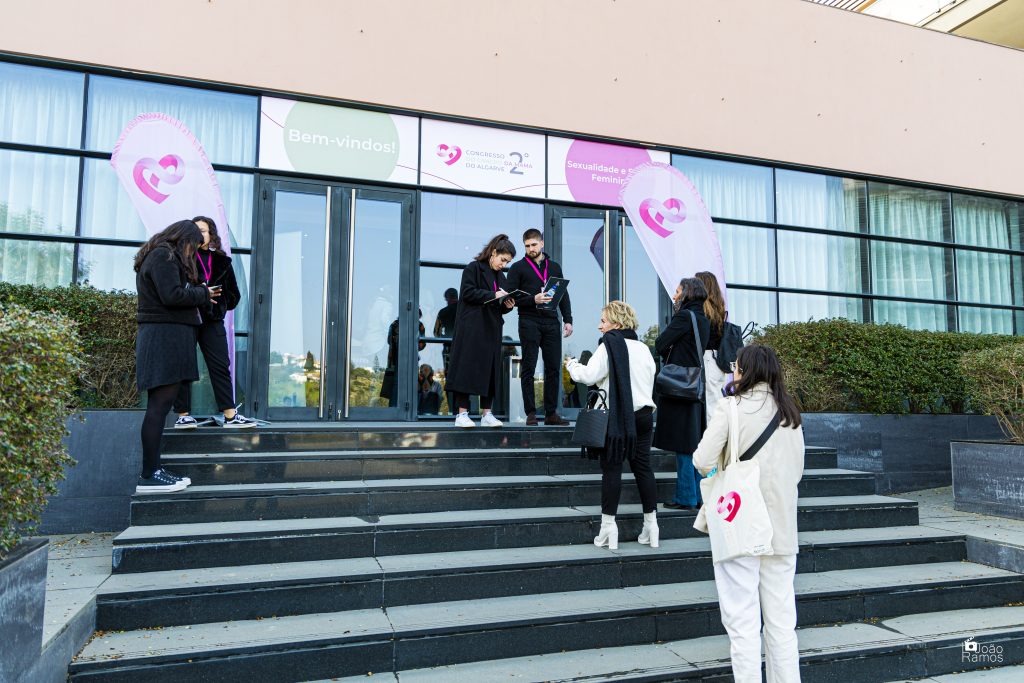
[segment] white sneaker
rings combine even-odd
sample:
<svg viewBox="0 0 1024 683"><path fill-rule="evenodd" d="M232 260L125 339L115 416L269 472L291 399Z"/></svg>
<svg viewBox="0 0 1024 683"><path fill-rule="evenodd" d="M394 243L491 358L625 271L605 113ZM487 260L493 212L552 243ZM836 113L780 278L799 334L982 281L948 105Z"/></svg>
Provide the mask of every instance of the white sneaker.
<svg viewBox="0 0 1024 683"><path fill-rule="evenodd" d="M455 426L462 428L471 428L476 427L474 423L467 413L460 412L457 417L455 421Z"/></svg>
<svg viewBox="0 0 1024 683"><path fill-rule="evenodd" d="M498 428L503 426L503 423L494 417L493 413L489 412L483 416L481 420L481 426L484 427Z"/></svg>

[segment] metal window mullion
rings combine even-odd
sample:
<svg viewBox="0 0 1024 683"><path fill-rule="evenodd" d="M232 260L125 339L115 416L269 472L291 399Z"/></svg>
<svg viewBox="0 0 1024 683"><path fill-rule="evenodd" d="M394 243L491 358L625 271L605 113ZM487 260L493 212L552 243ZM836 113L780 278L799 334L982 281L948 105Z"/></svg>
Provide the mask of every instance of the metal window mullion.
<svg viewBox="0 0 1024 683"><path fill-rule="evenodd" d="M320 356L319 406L318 410L319 418L324 420L326 396L328 325L328 312L329 308L328 291L330 278L329 263L331 240L332 187L328 186L326 197L324 249L322 300L322 326Z"/></svg>

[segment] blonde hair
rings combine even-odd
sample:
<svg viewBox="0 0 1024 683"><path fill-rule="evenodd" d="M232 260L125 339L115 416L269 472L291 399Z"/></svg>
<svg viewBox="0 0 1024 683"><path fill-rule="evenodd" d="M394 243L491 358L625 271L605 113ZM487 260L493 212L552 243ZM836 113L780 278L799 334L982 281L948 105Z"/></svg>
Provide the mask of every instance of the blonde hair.
<svg viewBox="0 0 1024 683"><path fill-rule="evenodd" d="M724 300L719 284L716 277L713 273L706 271L696 273L695 277L703 283L707 292L707 297L704 303L704 311L705 315L710 321L713 327L719 332L721 332L727 317Z"/></svg>
<svg viewBox="0 0 1024 683"><path fill-rule="evenodd" d="M602 314L606 321L611 324L616 325L623 329L637 330L639 323L636 313L632 306L622 301L617 300L611 302L602 309Z"/></svg>

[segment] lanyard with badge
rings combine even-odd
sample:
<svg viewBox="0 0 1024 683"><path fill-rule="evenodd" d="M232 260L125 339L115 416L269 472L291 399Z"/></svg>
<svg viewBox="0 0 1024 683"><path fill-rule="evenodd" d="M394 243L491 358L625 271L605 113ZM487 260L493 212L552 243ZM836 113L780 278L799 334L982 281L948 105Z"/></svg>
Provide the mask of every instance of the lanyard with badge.
<svg viewBox="0 0 1024 683"><path fill-rule="evenodd" d="M202 269L204 276L204 281L208 284L210 283L212 274L212 252L209 256L208 263L204 263L201 256L197 251L196 256Z"/></svg>

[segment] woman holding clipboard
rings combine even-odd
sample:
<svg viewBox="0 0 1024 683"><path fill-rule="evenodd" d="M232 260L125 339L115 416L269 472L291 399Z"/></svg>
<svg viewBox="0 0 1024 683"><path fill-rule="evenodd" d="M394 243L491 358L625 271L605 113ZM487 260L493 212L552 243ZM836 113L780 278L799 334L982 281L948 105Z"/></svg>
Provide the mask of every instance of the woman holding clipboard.
<svg viewBox="0 0 1024 683"><path fill-rule="evenodd" d="M446 378L446 390L454 395L457 427L470 428L475 426L468 413L470 395L480 395L481 427L501 427L503 423L493 416L491 408L498 383L501 361L502 316L515 307L515 300L506 290L507 283L503 271L516 255L515 246L504 233L495 236L463 271L456 319L455 332L451 347L450 364Z"/></svg>

